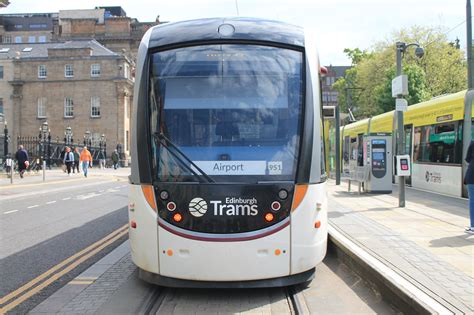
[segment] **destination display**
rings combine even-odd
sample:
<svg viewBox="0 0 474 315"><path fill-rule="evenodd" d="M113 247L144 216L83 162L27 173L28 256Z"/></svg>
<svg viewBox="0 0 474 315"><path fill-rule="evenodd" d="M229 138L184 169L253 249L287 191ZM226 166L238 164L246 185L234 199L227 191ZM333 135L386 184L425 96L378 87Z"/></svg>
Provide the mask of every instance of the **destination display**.
<svg viewBox="0 0 474 315"><path fill-rule="evenodd" d="M204 171L207 175L267 175L265 174L274 175L281 175L283 170L282 161L269 161L267 164L267 161L194 161L195 164ZM193 167L194 171L196 169Z"/></svg>

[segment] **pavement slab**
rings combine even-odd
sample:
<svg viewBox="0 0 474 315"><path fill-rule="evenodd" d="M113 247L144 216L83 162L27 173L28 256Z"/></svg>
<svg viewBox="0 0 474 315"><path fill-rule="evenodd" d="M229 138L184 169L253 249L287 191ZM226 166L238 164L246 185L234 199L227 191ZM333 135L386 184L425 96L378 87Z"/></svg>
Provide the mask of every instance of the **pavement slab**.
<svg viewBox="0 0 474 315"><path fill-rule="evenodd" d="M398 208L398 199L395 194L379 195L360 194L348 192L345 184L337 186L331 180L328 185L329 197L329 215L330 224L351 239L389 264L438 299L455 306L468 313L474 313L474 236L465 234L463 230L468 221L467 200L442 196L408 189L406 207Z"/></svg>

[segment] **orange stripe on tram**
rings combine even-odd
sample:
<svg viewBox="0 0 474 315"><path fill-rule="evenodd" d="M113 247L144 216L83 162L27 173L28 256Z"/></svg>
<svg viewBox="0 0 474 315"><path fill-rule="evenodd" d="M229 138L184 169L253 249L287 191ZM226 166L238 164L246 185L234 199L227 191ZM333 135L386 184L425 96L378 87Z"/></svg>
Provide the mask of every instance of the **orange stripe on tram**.
<svg viewBox="0 0 474 315"><path fill-rule="evenodd" d="M292 206L291 211L294 211L300 204L304 198L308 189L308 185L306 184L302 185L295 185L295 189Z"/></svg>
<svg viewBox="0 0 474 315"><path fill-rule="evenodd" d="M154 211L157 212L156 200L155 197L154 193L154 189L152 185L141 185L142 191L145 198L147 202Z"/></svg>

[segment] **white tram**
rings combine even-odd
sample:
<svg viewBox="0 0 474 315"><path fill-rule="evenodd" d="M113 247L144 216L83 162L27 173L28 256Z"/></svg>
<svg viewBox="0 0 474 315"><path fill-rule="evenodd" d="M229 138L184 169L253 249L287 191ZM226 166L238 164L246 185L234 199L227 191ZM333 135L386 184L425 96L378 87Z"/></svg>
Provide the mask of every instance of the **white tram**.
<svg viewBox="0 0 474 315"><path fill-rule="evenodd" d="M242 18L214 18L171 23L154 27L145 34L139 47L132 117L132 165L129 208L131 253L134 262L139 268L139 276L146 281L166 286L185 287L249 287L282 286L308 281L314 277L315 267L325 257L327 242L327 213L326 178L321 110L320 68L315 45L300 27L269 20Z"/></svg>

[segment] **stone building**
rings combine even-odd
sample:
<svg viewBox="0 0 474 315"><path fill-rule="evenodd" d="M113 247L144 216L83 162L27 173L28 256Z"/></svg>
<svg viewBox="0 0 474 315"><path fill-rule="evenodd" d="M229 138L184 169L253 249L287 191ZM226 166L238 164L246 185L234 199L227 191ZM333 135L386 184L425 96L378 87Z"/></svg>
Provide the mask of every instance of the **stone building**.
<svg viewBox="0 0 474 315"><path fill-rule="evenodd" d="M338 79L345 76L345 71L352 67L346 66L335 66L329 65L331 66L326 66L328 73L322 79L322 94L323 102L325 106L338 106L338 92L332 87L337 80Z"/></svg>
<svg viewBox="0 0 474 315"><path fill-rule="evenodd" d="M60 43L3 44L0 54L0 63L3 67L3 79L0 79L0 96L3 100L4 112L12 139L10 151L16 146L16 136L34 136L38 134L38 129L44 121L48 121L52 137L63 139L66 127L72 127L74 142L81 142L86 131L91 132L93 144L99 140L101 133L106 135L108 148L115 148L119 143L127 155L129 150L129 129L130 107L133 90L133 79L130 73L131 60L124 56L113 52L94 40L77 40Z"/></svg>
<svg viewBox="0 0 474 315"><path fill-rule="evenodd" d="M136 19L127 16L125 11L120 7L96 7L95 9L85 10L63 10L59 11L58 19L54 20L53 33L53 40L61 41L75 39L93 38L111 50L127 56L135 61L140 41L146 31L153 26L159 23L159 21L149 22L140 22Z"/></svg>
<svg viewBox="0 0 474 315"><path fill-rule="evenodd" d="M0 42L5 44L16 43L27 43L46 42L50 42L52 38L53 26L53 21L58 18L58 13L40 13L36 14L6 14L0 15Z"/></svg>
<svg viewBox="0 0 474 315"><path fill-rule="evenodd" d="M139 44L144 33L151 27L160 23L158 20L151 22L140 22L136 19L127 16L125 11L120 7L97 7L93 9L79 10L61 10L57 13L36 13L14 14L0 14L0 42L6 44L15 43L60 42L77 39L94 39L114 52L125 55L131 59L135 60Z"/></svg>

